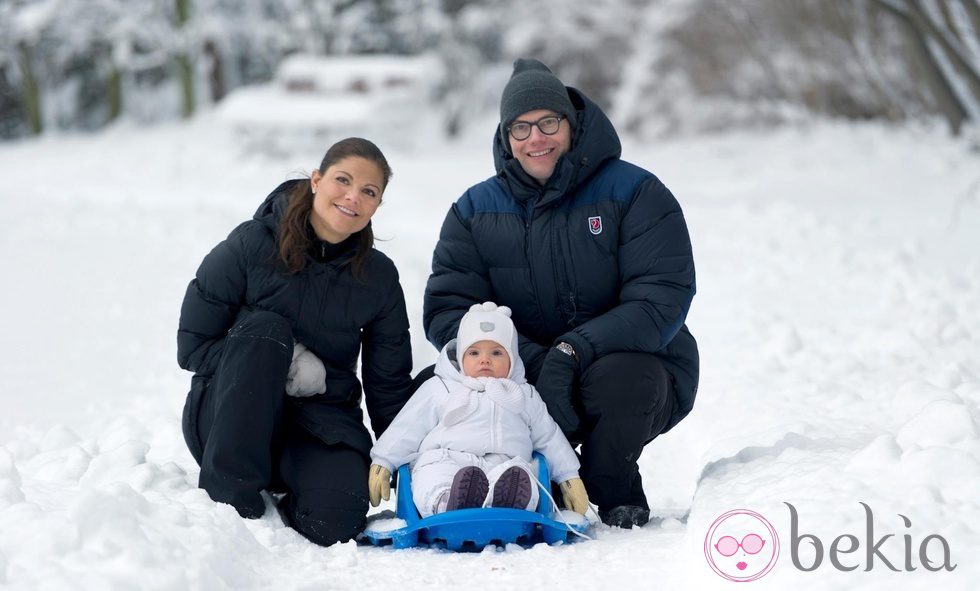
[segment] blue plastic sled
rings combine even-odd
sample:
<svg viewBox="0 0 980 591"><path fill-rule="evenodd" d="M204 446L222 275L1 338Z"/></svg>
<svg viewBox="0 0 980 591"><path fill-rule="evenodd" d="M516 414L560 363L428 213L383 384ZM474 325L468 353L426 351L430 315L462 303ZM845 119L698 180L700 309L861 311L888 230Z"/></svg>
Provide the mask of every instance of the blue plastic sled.
<svg viewBox="0 0 980 591"><path fill-rule="evenodd" d="M397 517L408 523L403 527L387 531L372 531L370 525L363 535L373 544L379 546L390 545L398 549L427 545L443 546L450 551L473 550L478 551L490 544L501 545L512 543L528 546L538 543L572 542L582 538L570 531L570 527L584 535L591 526L588 522L567 524L559 520L552 519L553 505L547 495L541 494L536 511L507 508L477 508L448 511L422 519L412 499L410 468L406 463L398 469L397 506ZM535 453L534 457L538 462L538 480L550 491L550 477L547 463L541 454Z"/></svg>

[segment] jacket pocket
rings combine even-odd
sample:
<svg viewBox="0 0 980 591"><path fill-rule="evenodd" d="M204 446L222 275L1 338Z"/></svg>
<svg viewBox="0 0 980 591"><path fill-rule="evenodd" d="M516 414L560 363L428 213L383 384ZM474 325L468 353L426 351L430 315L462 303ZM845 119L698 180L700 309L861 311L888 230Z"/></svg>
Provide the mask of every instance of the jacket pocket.
<svg viewBox="0 0 980 591"><path fill-rule="evenodd" d="M289 422L294 422L328 445L344 444L360 452L369 462L372 443L371 437L364 423L363 414L360 408L347 408L315 400L292 399L289 403L288 414L291 418Z"/></svg>
<svg viewBox="0 0 980 591"><path fill-rule="evenodd" d="M359 382L349 372L338 372L328 365L325 383L326 392L311 398L319 403L326 403L343 407L355 408L359 407L362 390Z"/></svg>

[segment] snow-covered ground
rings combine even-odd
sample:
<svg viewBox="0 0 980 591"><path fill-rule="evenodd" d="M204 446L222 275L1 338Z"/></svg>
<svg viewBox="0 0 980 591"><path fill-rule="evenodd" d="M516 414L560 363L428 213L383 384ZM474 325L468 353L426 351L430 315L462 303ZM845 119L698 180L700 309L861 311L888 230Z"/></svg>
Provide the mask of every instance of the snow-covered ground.
<svg viewBox="0 0 980 591"><path fill-rule="evenodd" d="M682 201L694 243L699 291L688 321L702 348L702 379L697 405L689 418L648 448L640 463L656 519L640 531L597 529L597 540L564 547L508 548L463 556L430 550L397 551L353 545L318 548L283 526L275 512L248 522L195 487L198 469L181 440L179 416L190 377L175 366L175 332L182 292L204 254L254 209L275 183L316 166L320 150L265 154L234 137L210 116L189 124L142 130L120 127L95 136L50 138L0 146L0 252L4 253L0 366L0 587L38 589L298 589L433 588L457 583L468 588L657 589L729 587L705 561L704 539L716 517L731 509L750 509L768 518L779 535L780 554L774 570L753 584L762 588L976 588L980 581L980 276L980 156L939 132L819 123L808 129L746 133L625 146L625 158L655 171ZM410 311L417 368L430 364L436 355L421 334L421 298L434 244L445 210L465 187L491 174L488 133L457 143L429 140L420 151L386 148L396 174L374 223L380 245L398 264ZM799 531L821 540L823 562L811 573L793 566L790 512L786 502L799 512ZM920 544L934 563L942 564L943 546L935 534L947 541L955 571L928 572L919 556ZM797 552L803 568L814 564L813 545L805 539ZM830 564L830 545L843 533L836 556L847 573ZM869 571L868 547L882 541ZM873 513L870 542L864 502Z"/></svg>

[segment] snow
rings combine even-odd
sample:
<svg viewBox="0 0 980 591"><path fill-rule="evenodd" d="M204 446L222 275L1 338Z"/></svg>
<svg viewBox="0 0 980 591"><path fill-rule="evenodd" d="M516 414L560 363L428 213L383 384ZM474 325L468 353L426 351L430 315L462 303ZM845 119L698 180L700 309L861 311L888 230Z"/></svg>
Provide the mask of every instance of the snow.
<svg viewBox="0 0 980 591"><path fill-rule="evenodd" d="M347 123L352 119L356 122L366 122L374 111L373 105L362 96L351 94L329 98L311 93L301 93L287 90L276 85L256 85L234 91L219 107L219 111L223 117L235 122L240 121L244 124L275 125L286 125L300 127L309 126L313 121L318 125L335 127L342 126L348 129L353 127ZM262 110L255 109L256 104L265 105Z"/></svg>
<svg viewBox="0 0 980 591"><path fill-rule="evenodd" d="M225 119L241 126L281 127L292 128L323 127L329 129L355 130L378 121L379 130L397 123L401 113L423 108L439 75L439 62L432 57L362 56L329 57L299 54L287 58L278 66L275 82L236 89L218 105L218 110Z"/></svg>
<svg viewBox="0 0 980 591"><path fill-rule="evenodd" d="M409 524L406 520L394 517L384 518L374 519L369 522L365 529L366 531L382 533L388 533L405 527Z"/></svg>
<svg viewBox="0 0 980 591"><path fill-rule="evenodd" d="M0 241L5 260L0 305L5 312L0 350L0 585L15 589L197 589L428 588L464 583L470 588L729 588L704 560L704 537L717 517L733 509L748 508L766 517L780 534L781 554L773 571L752 584L761 588L975 588L980 575L974 556L980 549L980 305L980 177L976 152L935 130L823 123L778 131L741 132L625 146L625 158L656 172L681 200L694 243L699 290L688 321L702 354L702 382L693 415L648 447L639 463L655 517L646 528L629 531L597 526L594 540L557 547L505 548L460 555L425 549L399 551L348 544L318 548L282 524L272 507L261 520L246 521L196 488L198 469L181 440L180 415L190 376L175 367L175 330L184 289L202 257L258 204L278 181L312 170L326 148L273 152L251 149L213 113L191 122L143 130L121 125L98 135L52 137L0 145L0 203L6 222ZM433 363L435 352L421 334L421 302L432 251L446 208L466 187L492 173L489 131L451 144L432 137L413 150L382 141L396 174L374 221L380 247L397 263L410 310L416 368ZM799 530L823 541L822 565L803 573L791 563L790 513L785 502L797 509ZM933 533L948 540L954 571L929 572L919 560L919 545ZM879 549L900 572L890 571L878 557L866 573L866 514L862 502L873 511L875 539L893 533ZM854 535L861 547L839 559L857 570L838 572L827 557L832 540L843 534ZM905 536L909 536L914 572L904 572ZM813 546L800 542L799 561L813 563ZM927 556L941 564L943 548L932 539Z"/></svg>
<svg viewBox="0 0 980 591"><path fill-rule="evenodd" d="M321 56L305 54L297 54L288 57L280 64L276 76L279 83L284 86L298 85L311 92L330 93L353 92L356 87L361 94L402 86L429 86L432 79L438 79L440 65L435 56L414 57L383 55L355 55L325 58Z"/></svg>

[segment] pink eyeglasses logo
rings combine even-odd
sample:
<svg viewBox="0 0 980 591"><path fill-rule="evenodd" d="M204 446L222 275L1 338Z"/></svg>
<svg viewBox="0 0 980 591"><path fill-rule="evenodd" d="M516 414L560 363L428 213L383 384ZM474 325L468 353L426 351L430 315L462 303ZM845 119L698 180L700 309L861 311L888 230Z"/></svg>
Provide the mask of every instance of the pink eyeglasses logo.
<svg viewBox="0 0 980 591"><path fill-rule="evenodd" d="M716 519L709 529L705 538L704 551L709 566L721 577L736 582L749 582L760 578L772 570L776 564L779 552L779 541L776 531L768 520L758 513L745 509L738 509L724 513Z"/></svg>

